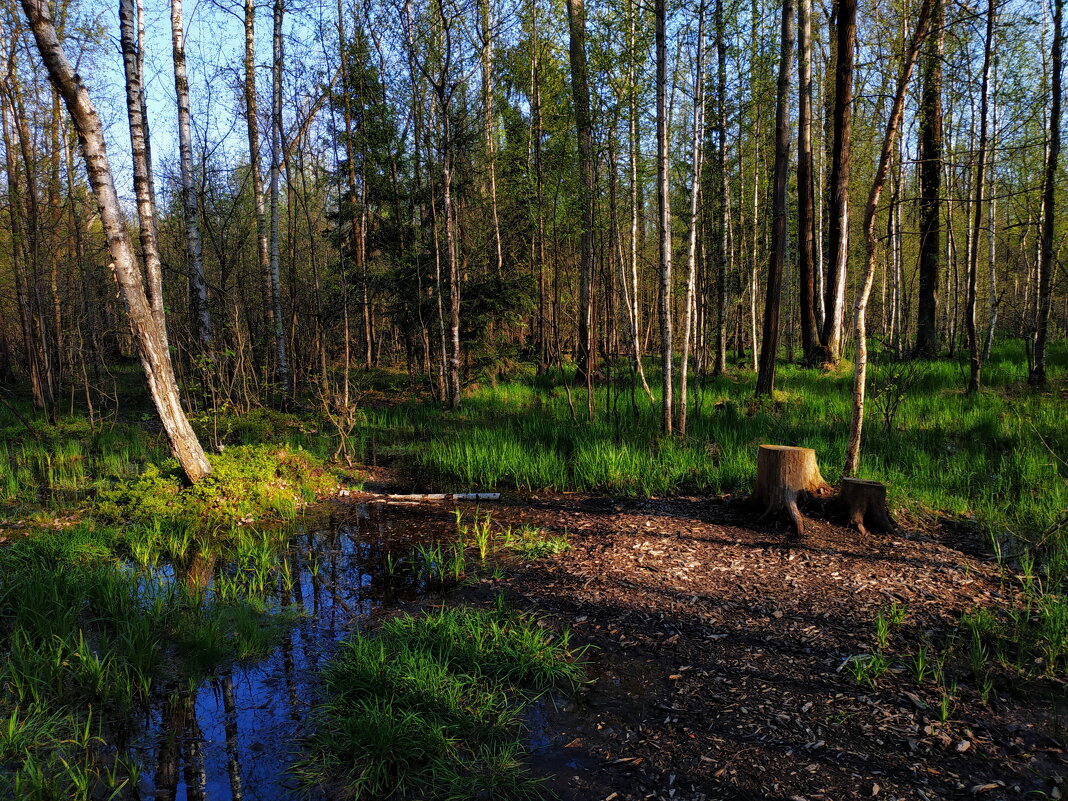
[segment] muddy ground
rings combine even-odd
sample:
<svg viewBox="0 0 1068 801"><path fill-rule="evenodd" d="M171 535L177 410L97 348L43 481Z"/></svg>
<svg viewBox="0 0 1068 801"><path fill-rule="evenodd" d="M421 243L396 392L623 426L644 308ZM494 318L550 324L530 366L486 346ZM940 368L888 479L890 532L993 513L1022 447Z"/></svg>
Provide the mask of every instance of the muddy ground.
<svg viewBox="0 0 1068 801"><path fill-rule="evenodd" d="M542 704L532 717L533 768L562 799L762 799L768 801L871 798L922 799L1060 797L1060 775L1068 773L1068 760L1061 745L1060 713L1050 699L1063 695L1062 688L1040 683L1015 688L1001 684L985 705L963 675L945 722L940 717L941 692L930 678L918 685L907 657L925 639L937 645L952 636L962 612L976 605L1002 605L1015 591L975 537L948 529L868 537L824 519L812 519L803 542L789 542L779 522L759 523L744 505L724 499L690 498L632 501L566 494L506 498L488 508L498 524L526 523L568 534L572 547L564 554L510 567L503 576L460 590L467 601L487 602L502 590L515 605L546 615L551 623L572 628L577 642L589 646L591 684L574 703ZM905 621L893 629L888 650L896 664L872 688L856 682L845 663L850 657L873 652L875 616L894 602L907 608Z"/></svg>

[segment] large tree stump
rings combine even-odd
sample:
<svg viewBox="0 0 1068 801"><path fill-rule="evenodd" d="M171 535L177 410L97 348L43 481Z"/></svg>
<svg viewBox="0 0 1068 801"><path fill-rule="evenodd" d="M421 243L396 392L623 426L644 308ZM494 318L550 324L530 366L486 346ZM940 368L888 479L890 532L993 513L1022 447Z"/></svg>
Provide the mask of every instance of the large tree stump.
<svg viewBox="0 0 1068 801"><path fill-rule="evenodd" d="M891 532L895 527L888 511L886 486L879 482L853 478L842 478L839 500L849 517L851 524L856 526L861 533L866 535L869 531L881 533Z"/></svg>
<svg viewBox="0 0 1068 801"><path fill-rule="evenodd" d="M795 537L801 537L804 533L804 520L798 508L798 496L802 493L818 496L826 493L831 489L821 476L814 449L777 445L762 445L758 448L756 485L750 501L758 508L763 508L762 518L784 509L788 512L793 524Z"/></svg>

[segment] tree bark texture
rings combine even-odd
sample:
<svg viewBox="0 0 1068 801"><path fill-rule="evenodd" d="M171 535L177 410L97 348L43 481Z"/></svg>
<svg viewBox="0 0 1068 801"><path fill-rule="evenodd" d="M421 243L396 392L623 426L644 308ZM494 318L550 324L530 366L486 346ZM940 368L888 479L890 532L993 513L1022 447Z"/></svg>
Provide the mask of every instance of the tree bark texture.
<svg viewBox="0 0 1068 801"><path fill-rule="evenodd" d="M825 284L825 317L821 340L821 359L835 365L841 357L841 344L844 321L849 235L849 209L848 202L850 171L854 60L855 56L857 0L838 0L835 24L836 47L832 158L829 186L828 263Z"/></svg>
<svg viewBox="0 0 1068 801"><path fill-rule="evenodd" d="M46 0L23 0L22 4L49 75L62 96L80 139L89 179L107 238L115 276L151 393L172 450L189 481L196 482L211 472L211 468L181 406L177 385L166 344L147 299L127 226L123 218L108 159L99 117L84 85L62 50Z"/></svg>
<svg viewBox="0 0 1068 801"><path fill-rule="evenodd" d="M1056 203L1056 182L1061 142L1060 138L1063 55L1063 12L1064 0L1054 0L1054 35L1052 53L1051 109L1049 120L1049 136L1044 181L1040 259L1038 269L1038 309L1036 330L1033 349L1033 361L1029 375L1029 382L1034 385L1044 385L1046 381L1046 361L1052 301L1052 273L1054 249L1054 234Z"/></svg>
<svg viewBox="0 0 1068 801"><path fill-rule="evenodd" d="M208 304L207 287L204 270L198 220L197 198L194 185L190 101L186 63L182 0L171 0L171 22L175 86L177 101L182 205L185 225L186 251L186 267L189 279L191 312L195 339L200 350L205 353L210 350L212 343L212 327Z"/></svg>
<svg viewBox="0 0 1068 801"><path fill-rule="evenodd" d="M784 0L782 10L780 63L777 84L775 158L772 197L772 222L770 260L766 290L762 342L756 388L756 395L771 396L774 389L775 369L779 335L779 321L787 232L787 183L789 164L789 100L794 44L794 0Z"/></svg>
<svg viewBox="0 0 1068 801"><path fill-rule="evenodd" d="M865 388L867 364L866 312L877 266L878 242L875 225L879 202L886 180L892 155L894 151L904 109L907 88L918 57L919 50L926 35L934 0L925 0L918 13L916 25L899 77L892 107L887 122L877 168L865 210L864 226L867 251L866 268L854 308L856 347L854 371L852 412L843 473L847 477L854 477L859 467L865 404Z"/></svg>

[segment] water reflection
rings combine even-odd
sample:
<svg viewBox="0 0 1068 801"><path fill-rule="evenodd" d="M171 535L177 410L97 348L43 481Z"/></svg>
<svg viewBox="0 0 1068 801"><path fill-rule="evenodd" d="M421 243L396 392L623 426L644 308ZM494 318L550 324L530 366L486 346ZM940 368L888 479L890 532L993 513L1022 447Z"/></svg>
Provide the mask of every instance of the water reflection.
<svg viewBox="0 0 1068 801"><path fill-rule="evenodd" d="M418 545L437 539L453 541L455 526L450 507L434 505L406 508L358 504L346 515L297 525L273 581L273 598L279 607L299 610L303 614L280 644L264 661L228 666L199 686L171 686L149 717L144 737L139 741L142 772L137 797L159 801L268 801L308 796L287 772L308 724L307 718L315 690L315 679L336 642L384 606L400 606L428 588L411 554ZM174 571L175 578L198 593L209 593L219 574L232 575L236 567L210 555L198 554Z"/></svg>

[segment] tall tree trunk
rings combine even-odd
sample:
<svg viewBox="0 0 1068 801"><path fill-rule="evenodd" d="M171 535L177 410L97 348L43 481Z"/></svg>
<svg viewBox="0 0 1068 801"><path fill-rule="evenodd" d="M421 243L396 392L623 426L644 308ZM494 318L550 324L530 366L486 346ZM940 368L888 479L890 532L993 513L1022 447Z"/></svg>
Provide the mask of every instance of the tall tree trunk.
<svg viewBox="0 0 1068 801"><path fill-rule="evenodd" d="M244 0L244 55L243 59L244 79L243 86L247 135L249 147L249 167L256 224L257 257L259 270L263 286L263 306L268 338L277 332L273 299L271 265L269 253L267 218L265 204L259 131L258 108L255 67L255 0Z"/></svg>
<svg viewBox="0 0 1068 801"><path fill-rule="evenodd" d="M594 155L585 41L585 14L583 0L567 0L569 31L569 52L572 92L575 111L580 168L581 202L583 217L581 241L578 328L578 380L589 385L592 366L591 336L593 300L592 293L595 253L595 216Z"/></svg>
<svg viewBox="0 0 1068 801"><path fill-rule="evenodd" d="M279 185L282 156L282 108L283 52L282 29L284 10L284 0L274 0L273 9L272 64L271 162L270 173L270 242L269 265L273 314L276 363L276 380L283 394L288 394L290 377L286 349L282 311L280 283L279 198Z"/></svg>
<svg viewBox="0 0 1068 801"><path fill-rule="evenodd" d="M638 10L636 0L628 0L628 82L629 104L628 125L629 131L630 211L630 246L629 250L631 290L630 294L631 316L633 323L633 338L632 347L636 370L644 392L652 402L653 396L644 373L640 338L641 324L638 270L639 238L639 165L640 141L637 75L636 27Z"/></svg>
<svg viewBox="0 0 1068 801"><path fill-rule="evenodd" d="M493 24L491 0L480 0L480 14L482 49L483 130L486 152L488 179L488 193L490 202L494 248L494 272L500 272L503 268L503 253L498 212L496 174L496 139L494 119L493 48Z"/></svg>
<svg viewBox="0 0 1068 801"><path fill-rule="evenodd" d="M822 360L835 365L840 358L845 306L845 295L848 259L849 208L848 203L850 167L854 60L855 54L857 0L838 0L835 23L837 52L836 59L832 157L830 184L830 207L828 239L828 266L825 287L825 320L821 336Z"/></svg>
<svg viewBox="0 0 1068 801"><path fill-rule="evenodd" d="M171 447L189 481L196 482L210 473L211 468L181 406L177 385L165 340L146 297L129 232L123 218L108 159L99 117L84 85L62 50L46 0L23 0L23 5L43 61L55 85L61 94L81 141L90 184L95 196L113 264L114 272L148 382L149 389Z"/></svg>
<svg viewBox="0 0 1068 801"><path fill-rule="evenodd" d="M920 236L918 266L919 278L917 339L915 353L921 356L935 356L939 350L937 316L941 245L941 232L940 228L943 139L942 106L942 61L945 37L944 32L945 21L944 0L935 0L932 25L933 33L926 45L923 60L919 128Z"/></svg>
<svg viewBox="0 0 1068 801"><path fill-rule="evenodd" d="M865 210L864 225L866 245L866 268L854 307L855 319L856 352L854 371L852 412L843 472L846 477L855 476L859 466L864 414L866 371L867 366L866 311L876 271L878 246L876 231L876 214L894 150L904 110L906 91L928 28L932 6L936 0L923 0L898 81L893 102L886 127L877 168Z"/></svg>
<svg viewBox="0 0 1068 801"><path fill-rule="evenodd" d="M997 137L998 121L998 111L996 102L997 88L997 73L998 61L995 55L992 71L991 102L991 115L992 137L990 144L988 160L989 190L987 206L987 224L989 295L989 312L981 359L984 363L989 359L996 331L1000 298L997 286L997 240L995 227L997 214L996 201L997 194L996 175L993 160L998 147Z"/></svg>
<svg viewBox="0 0 1068 801"><path fill-rule="evenodd" d="M981 383L982 353L977 327L977 299L979 241L982 227L989 129L989 99L996 16L996 0L988 0L986 34L981 82L980 105L980 126L972 214L972 230L970 240L967 283L966 331L970 358L969 393L978 392Z"/></svg>
<svg viewBox="0 0 1068 801"><path fill-rule="evenodd" d="M775 367L778 346L780 302L786 248L787 226L787 176L789 165L789 104L790 84L794 51L794 0L784 0L782 8L781 37L781 51L777 84L775 157L772 200L772 235L759 368L756 385L756 395L771 396L774 389Z"/></svg>
<svg viewBox="0 0 1068 801"><path fill-rule="evenodd" d="M718 156L717 174L719 199L718 204L719 217L717 221L718 239L715 255L717 268L716 309L716 349L715 374L726 373L728 284L729 277L733 272L733 245L730 234L730 194L728 182L727 135L727 117L726 30L723 12L723 0L716 0L715 15L717 58L717 102Z"/></svg>
<svg viewBox="0 0 1068 801"><path fill-rule="evenodd" d="M687 385L696 283L699 203L703 157L702 143L704 138L704 43L705 3L701 2L698 11L698 31L694 72L693 99L693 127L692 164L687 272L683 319L683 334L680 370L678 425L679 434L685 435L687 428Z"/></svg>
<svg viewBox="0 0 1068 801"><path fill-rule="evenodd" d="M802 347L805 360L811 360L818 337L815 315L815 230L814 189L811 124L812 120L812 0L800 0L798 11L799 50L798 55L799 74L798 151L798 233L800 320Z"/></svg>
<svg viewBox="0 0 1068 801"><path fill-rule="evenodd" d="M1056 180L1060 149L1061 102L1063 58L1063 10L1064 0L1054 0L1054 33L1052 53L1051 109L1049 120L1049 137L1044 180L1040 258L1038 269L1038 312L1029 382L1034 385L1044 385L1046 381L1046 361L1052 301L1052 274L1056 201Z"/></svg>
<svg viewBox="0 0 1068 801"><path fill-rule="evenodd" d="M662 428L665 433L671 434L673 430L673 390L672 259L670 190L669 137L667 111L666 0L655 0L656 86L658 235L659 239L661 355L662 359Z"/></svg>
<svg viewBox="0 0 1068 801"><path fill-rule="evenodd" d="M166 343L166 329L162 283L162 272L158 247L154 190L148 145L149 140L143 79L143 25L140 4L135 8L134 0L120 0L120 38L126 82L126 99L131 141L134 185L139 223L139 235L147 279L148 300L159 329Z"/></svg>
<svg viewBox="0 0 1068 801"><path fill-rule="evenodd" d="M189 88L186 66L184 29L182 15L182 0L171 0L171 23L175 85L177 101L180 160L181 192L185 228L186 256L194 334L199 349L205 353L210 350L212 343L212 330L199 231L197 201L194 185Z"/></svg>

